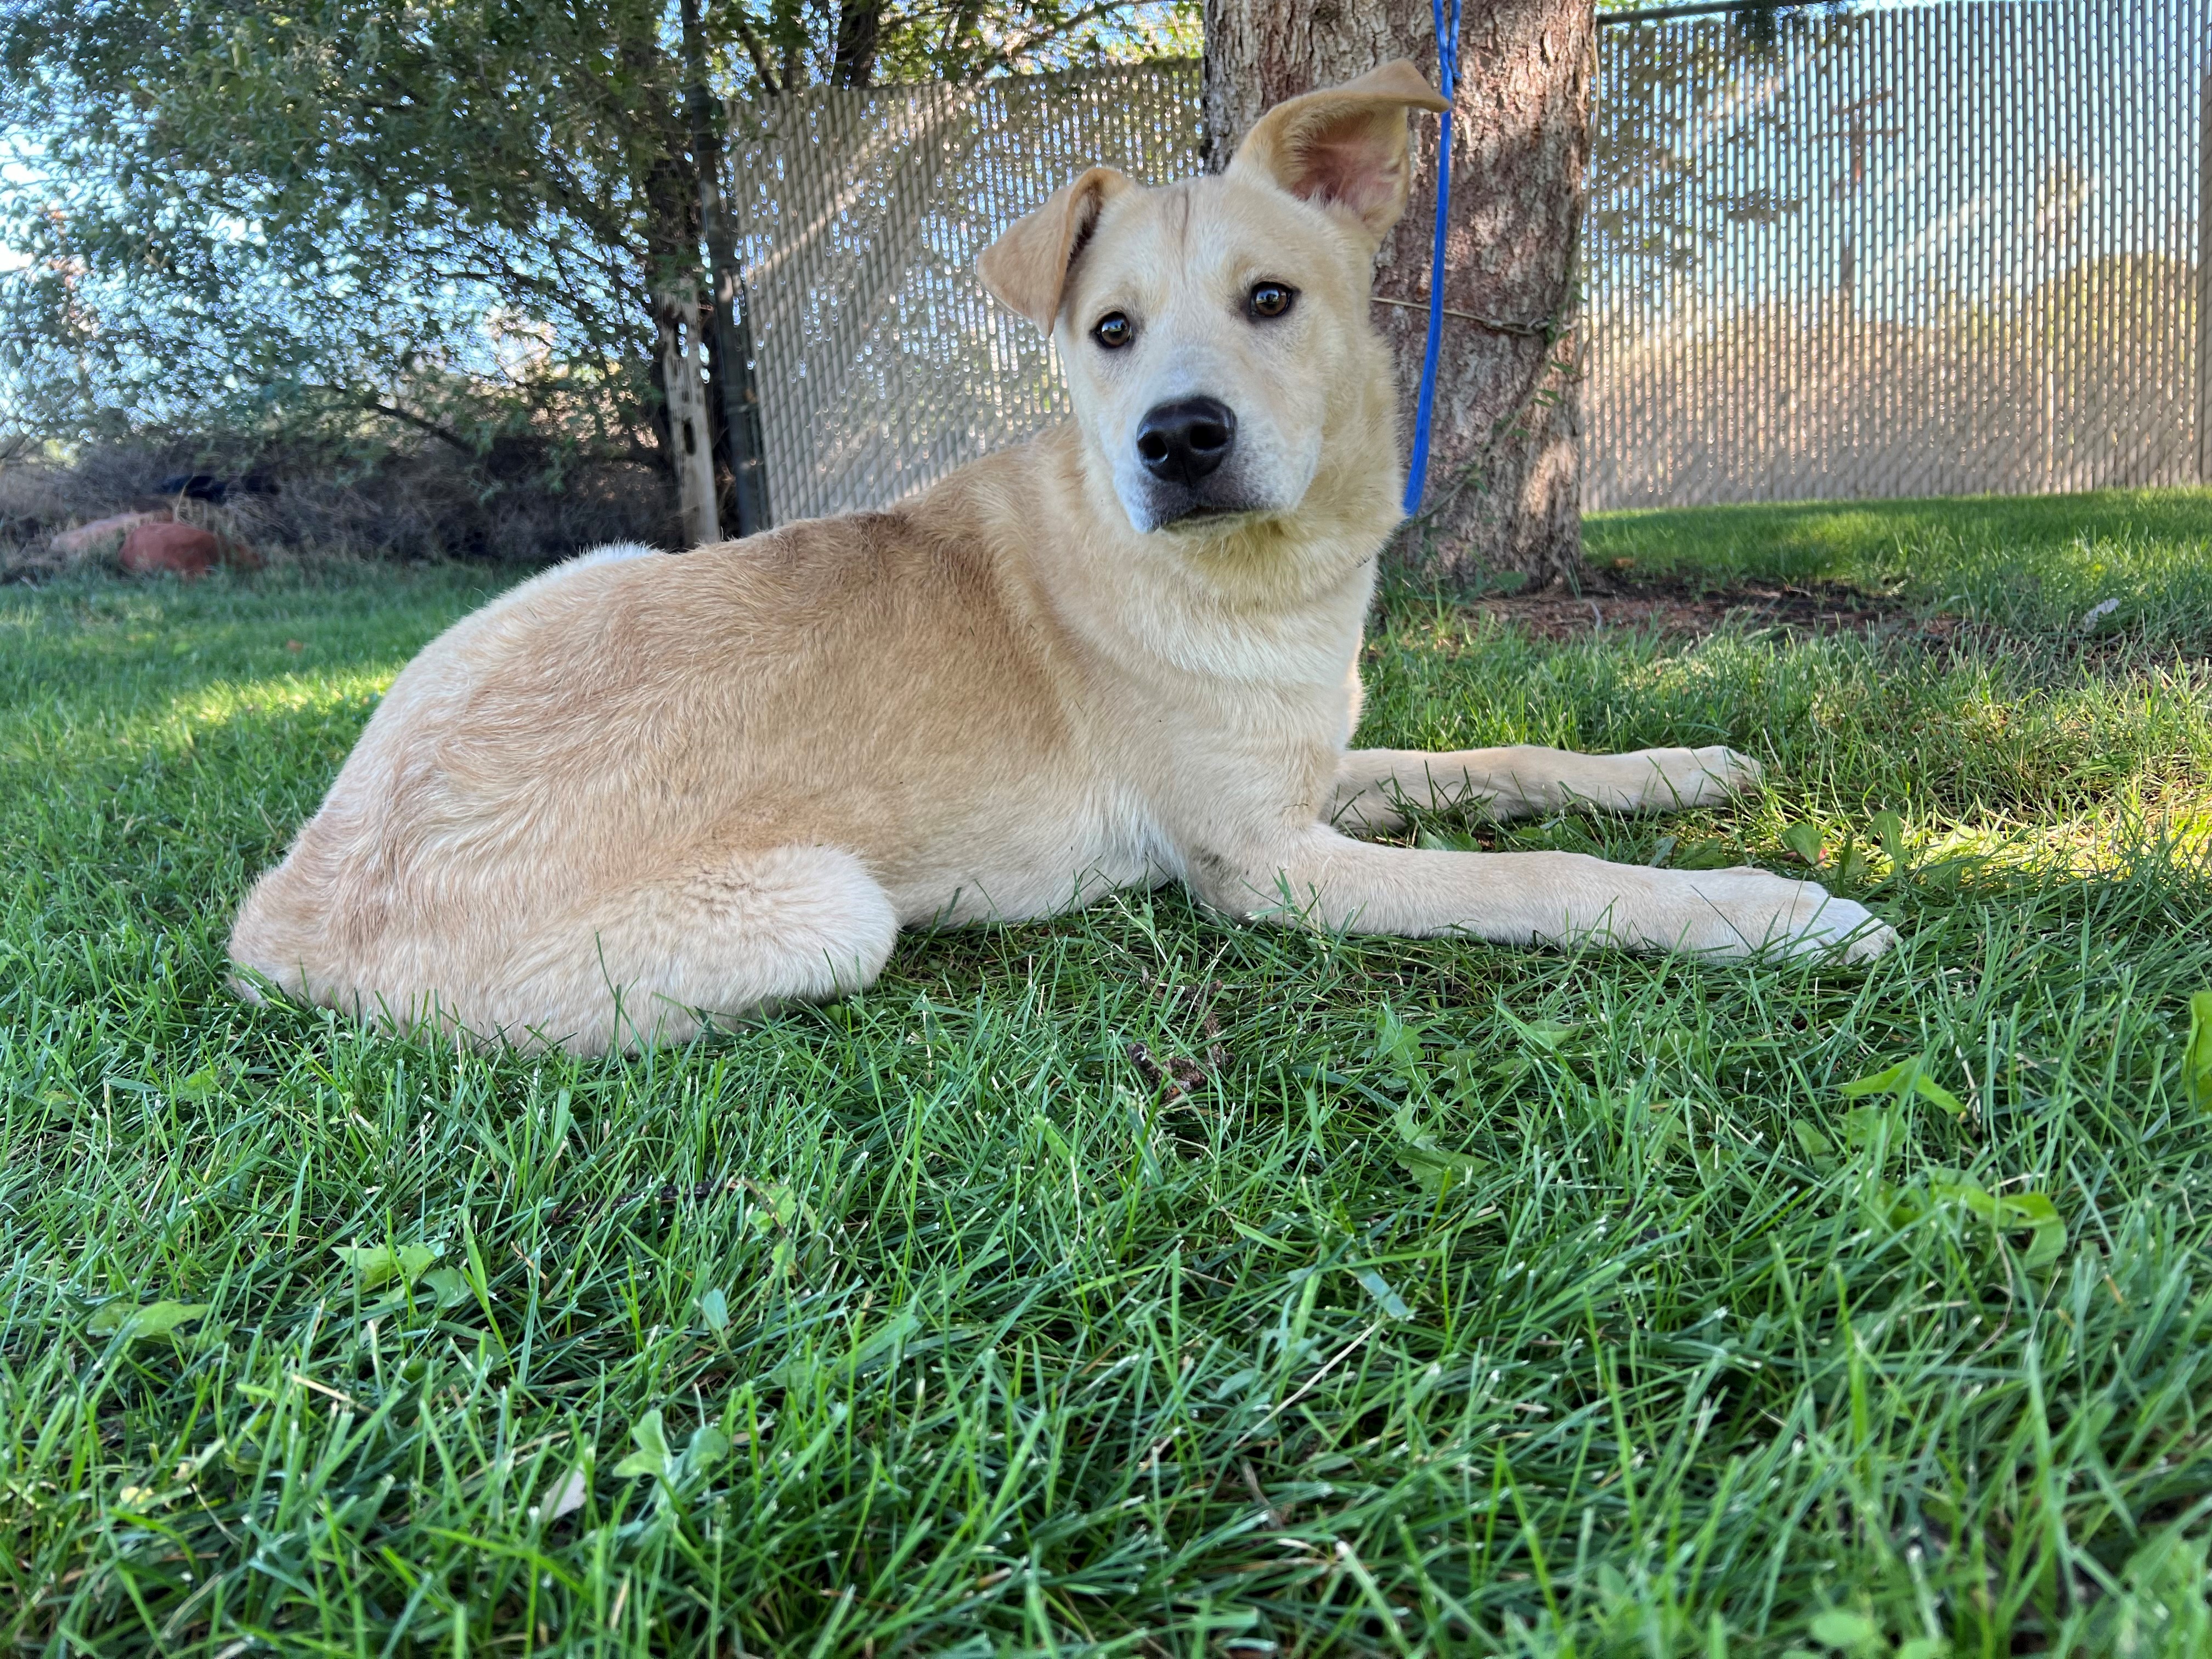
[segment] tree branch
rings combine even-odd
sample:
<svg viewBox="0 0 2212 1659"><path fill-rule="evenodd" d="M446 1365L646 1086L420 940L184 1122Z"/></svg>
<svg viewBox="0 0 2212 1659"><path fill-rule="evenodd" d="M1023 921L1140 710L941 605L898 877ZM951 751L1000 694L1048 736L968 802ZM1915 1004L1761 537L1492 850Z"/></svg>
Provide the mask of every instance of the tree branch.
<svg viewBox="0 0 2212 1659"><path fill-rule="evenodd" d="M349 394L331 387L316 387L355 404L367 412L375 413L410 426L445 442L472 459L480 459L482 451L447 427L378 398L374 393L360 392Z"/></svg>
<svg viewBox="0 0 2212 1659"><path fill-rule="evenodd" d="M739 40L743 45L765 90L771 94L779 94L786 89L769 66L763 43L759 39L740 6L732 8L731 14Z"/></svg>

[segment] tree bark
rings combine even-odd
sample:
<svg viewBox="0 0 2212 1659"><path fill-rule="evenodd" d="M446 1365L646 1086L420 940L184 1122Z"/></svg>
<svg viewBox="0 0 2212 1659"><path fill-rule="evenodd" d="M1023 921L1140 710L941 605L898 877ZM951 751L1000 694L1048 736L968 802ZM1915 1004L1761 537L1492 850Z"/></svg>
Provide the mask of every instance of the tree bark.
<svg viewBox="0 0 2212 1659"><path fill-rule="evenodd" d="M831 83L842 88L866 88L872 84L878 50L884 0L842 0L834 43Z"/></svg>
<svg viewBox="0 0 2212 1659"><path fill-rule="evenodd" d="M713 324L706 337L708 368L714 394L708 402L714 453L721 463L721 518L741 538L770 527L763 445L748 319L739 301L734 234L723 203L720 185L723 161L720 117L710 86L699 0L680 0L692 160L696 173Z"/></svg>
<svg viewBox="0 0 2212 1659"><path fill-rule="evenodd" d="M657 311L659 352L671 434L671 460L678 482L680 514L687 549L720 541L713 446L708 405L701 370L703 362L702 310L693 292L680 288L663 295Z"/></svg>
<svg viewBox="0 0 2212 1659"><path fill-rule="evenodd" d="M1463 0L1442 334L1424 507L1394 544L1394 561L1424 575L1462 582L1494 573L1522 573L1534 586L1581 577L1578 258L1588 159L1595 22L1590 0ZM1282 99L1351 78L1394 58L1409 58L1437 81L1438 48L1427 0L1321 0L1310 6L1272 0L1205 0L1204 93L1209 165L1218 171L1260 113ZM1426 335L1437 184L1437 123L1423 115L1413 122L1415 173L1408 210L1378 254L1373 320L1391 344L1399 372L1401 435L1410 441Z"/></svg>
<svg viewBox="0 0 2212 1659"><path fill-rule="evenodd" d="M648 374L659 402L652 411L653 431L670 478L680 493L685 487L686 451L673 404L684 388L672 380L666 337L669 296L700 287L701 204L684 103L684 76L677 62L663 51L656 23L648 14L618 11L613 45L633 91L629 112L643 164L633 177L644 206L637 300L653 319L657 336Z"/></svg>

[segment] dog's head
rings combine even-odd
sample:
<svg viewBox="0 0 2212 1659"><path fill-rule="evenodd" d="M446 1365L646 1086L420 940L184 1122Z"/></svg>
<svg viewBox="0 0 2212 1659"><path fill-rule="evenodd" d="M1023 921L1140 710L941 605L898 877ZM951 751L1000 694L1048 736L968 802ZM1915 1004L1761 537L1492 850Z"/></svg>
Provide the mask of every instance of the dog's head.
<svg viewBox="0 0 2212 1659"><path fill-rule="evenodd" d="M1198 531L1299 508L1348 419L1381 427L1382 470L1390 470L1387 360L1368 317L1373 254L1407 204L1408 110L1449 107L1410 64L1400 60L1340 87L1284 101L1255 125L1224 175L1152 189L1109 168L1091 168L1012 227L981 256L981 276L1000 301L1054 333L1085 439L1136 531ZM1355 444L1357 465L1376 470L1373 443Z"/></svg>

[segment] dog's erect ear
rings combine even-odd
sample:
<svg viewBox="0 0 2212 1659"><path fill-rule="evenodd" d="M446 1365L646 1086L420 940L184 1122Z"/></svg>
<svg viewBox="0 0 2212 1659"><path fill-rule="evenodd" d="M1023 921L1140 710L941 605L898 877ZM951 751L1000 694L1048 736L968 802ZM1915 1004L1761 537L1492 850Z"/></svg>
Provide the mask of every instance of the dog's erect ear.
<svg viewBox="0 0 2212 1659"><path fill-rule="evenodd" d="M1400 58L1344 84L1287 100L1266 112L1241 144L1230 167L1230 175L1259 176L1297 197L1350 214L1378 244L1404 210L1408 193L1407 111L1415 108L1442 112L1451 107L1409 61Z"/></svg>
<svg viewBox="0 0 2212 1659"><path fill-rule="evenodd" d="M1091 234L1104 202L1133 187L1133 180L1112 168L1092 167L1052 195L1042 206L1016 222L979 257L978 268L985 284L1000 301L1050 333L1058 313L1070 266Z"/></svg>

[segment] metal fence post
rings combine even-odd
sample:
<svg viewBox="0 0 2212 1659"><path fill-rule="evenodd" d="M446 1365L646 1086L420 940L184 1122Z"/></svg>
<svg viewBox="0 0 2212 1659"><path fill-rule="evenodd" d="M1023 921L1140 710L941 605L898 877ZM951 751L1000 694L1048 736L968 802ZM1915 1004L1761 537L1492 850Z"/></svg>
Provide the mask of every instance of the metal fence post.
<svg viewBox="0 0 2212 1659"><path fill-rule="evenodd" d="M2203 76L2200 97L2199 149L2197 198L2197 238L2194 292L2197 325L2195 332L2197 477L2199 484L2212 484L2212 70Z"/></svg>

